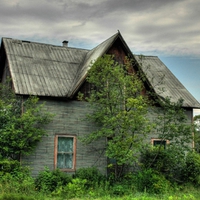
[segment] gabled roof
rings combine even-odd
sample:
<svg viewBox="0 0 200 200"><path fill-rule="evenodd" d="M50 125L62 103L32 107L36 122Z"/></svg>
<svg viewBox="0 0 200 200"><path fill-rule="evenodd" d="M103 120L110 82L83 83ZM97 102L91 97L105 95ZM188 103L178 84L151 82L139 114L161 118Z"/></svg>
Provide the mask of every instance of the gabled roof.
<svg viewBox="0 0 200 200"><path fill-rule="evenodd" d="M5 52L7 58L14 89L16 94L25 95L30 95L71 98L78 90L84 81L87 75L87 72L91 66L91 63L106 53L118 38L120 40L123 47L128 55L132 54L128 46L119 32L118 32L93 49L91 50L82 49L67 47L24 41L7 38L2 38L1 52ZM134 56L136 60L141 66L143 71L146 75L149 82L154 89L157 95L159 95L164 98L168 96L172 97L172 101L176 101L181 97L184 99L185 107L200 107L200 105L196 100L157 57L149 57L143 56L142 63L139 56ZM156 84L160 81L159 77L165 73L163 85L162 85L165 90L163 93L160 93L159 86Z"/></svg>

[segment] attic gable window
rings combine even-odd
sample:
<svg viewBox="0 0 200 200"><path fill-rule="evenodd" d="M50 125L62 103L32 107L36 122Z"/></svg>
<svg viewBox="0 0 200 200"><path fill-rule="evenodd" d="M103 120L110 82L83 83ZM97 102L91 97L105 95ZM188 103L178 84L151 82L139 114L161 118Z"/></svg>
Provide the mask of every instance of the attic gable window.
<svg viewBox="0 0 200 200"><path fill-rule="evenodd" d="M58 168L63 171L73 171L75 170L76 160L76 138L75 136L65 135L56 135L55 138L55 148L54 167L57 168Z"/></svg>

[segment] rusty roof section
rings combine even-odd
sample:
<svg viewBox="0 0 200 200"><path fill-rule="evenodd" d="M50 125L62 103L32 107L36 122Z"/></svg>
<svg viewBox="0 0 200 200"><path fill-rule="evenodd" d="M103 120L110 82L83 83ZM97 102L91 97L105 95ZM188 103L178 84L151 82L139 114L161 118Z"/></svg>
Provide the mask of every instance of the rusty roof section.
<svg viewBox="0 0 200 200"><path fill-rule="evenodd" d="M33 42L12 39L10 38L2 38L1 51L4 49L6 55L15 93L23 95L31 95L55 97L59 97L72 98L85 80L87 73L91 66L92 62L93 62L107 52L117 39L121 40L122 44L128 55L132 54L128 46L119 32L118 32L106 40L93 49L89 50L45 44ZM170 97L175 102L180 98L184 98L184 107L200 108L199 102L193 97L164 64L160 61L158 57L148 56L133 56L140 65L150 84L153 87L156 94L163 98Z"/></svg>
<svg viewBox="0 0 200 200"><path fill-rule="evenodd" d="M139 56L135 55L134 57L135 57L146 77L149 83L159 97L164 98L170 98L172 102L176 102L181 98L184 100L183 105L185 107L200 108L200 104L190 93L174 75L165 65L157 56L145 56L141 55Z"/></svg>

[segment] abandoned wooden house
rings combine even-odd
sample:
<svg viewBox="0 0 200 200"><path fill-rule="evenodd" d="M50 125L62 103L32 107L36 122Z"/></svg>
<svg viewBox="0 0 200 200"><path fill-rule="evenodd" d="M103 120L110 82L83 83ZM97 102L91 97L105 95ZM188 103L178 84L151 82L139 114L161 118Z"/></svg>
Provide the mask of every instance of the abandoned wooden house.
<svg viewBox="0 0 200 200"><path fill-rule="evenodd" d="M6 77L10 77L12 81L12 87L15 93L22 96L35 95L39 97L41 101L45 101L47 110L52 113L56 114L53 120L47 127L48 136L45 136L32 154L23 158L24 162L29 163L34 177L46 166L51 170L58 168L64 171L72 173L78 168L96 166L102 173L106 174L107 158L97 149L104 148L107 139L85 146L77 138L86 134L94 128L90 123L83 120L87 111L87 102L77 100L77 92L85 90L85 82L88 70L92 61L93 61L105 54L113 54L118 61L124 60L127 55L131 56L138 63L142 62L142 68L155 92L164 98L169 97L175 102L180 98L184 98L184 105L189 121L192 122L193 114L193 108L199 108L200 104L187 90L162 62L158 57L152 56L143 56L142 61L139 56L134 56L120 33L118 32L91 50L68 47L64 42L63 46L58 46L8 38L2 38L0 53L0 81L5 83ZM165 91L159 94L159 85L158 87L159 77L164 74L164 83ZM60 150L70 152L63 157L59 153ZM149 135L149 140L153 139ZM57 148L59 143L59 149Z"/></svg>

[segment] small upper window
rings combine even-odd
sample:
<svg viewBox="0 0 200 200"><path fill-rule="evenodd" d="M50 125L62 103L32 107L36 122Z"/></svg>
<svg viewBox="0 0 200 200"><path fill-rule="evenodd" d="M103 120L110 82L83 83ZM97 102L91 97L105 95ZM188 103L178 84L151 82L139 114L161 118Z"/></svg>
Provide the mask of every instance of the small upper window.
<svg viewBox="0 0 200 200"><path fill-rule="evenodd" d="M160 146L164 148L165 149L166 149L166 145L169 144L169 140L156 139L152 139L151 142L153 146Z"/></svg>
<svg viewBox="0 0 200 200"><path fill-rule="evenodd" d="M54 162L55 168L58 168L64 171L71 171L75 170L76 146L76 138L75 136L57 135L55 138L55 164Z"/></svg>

